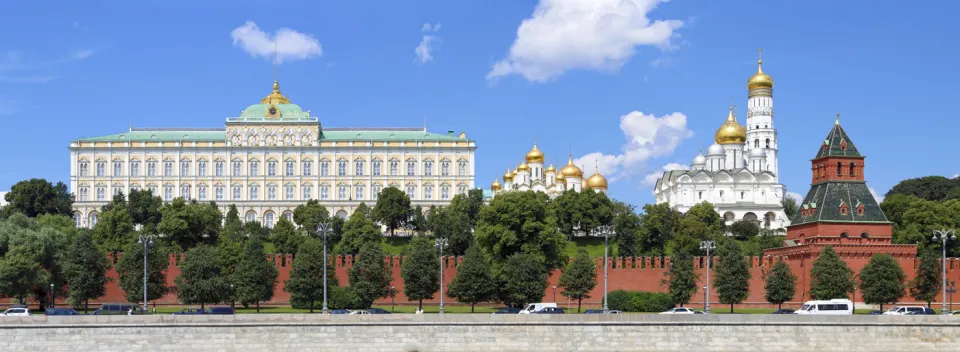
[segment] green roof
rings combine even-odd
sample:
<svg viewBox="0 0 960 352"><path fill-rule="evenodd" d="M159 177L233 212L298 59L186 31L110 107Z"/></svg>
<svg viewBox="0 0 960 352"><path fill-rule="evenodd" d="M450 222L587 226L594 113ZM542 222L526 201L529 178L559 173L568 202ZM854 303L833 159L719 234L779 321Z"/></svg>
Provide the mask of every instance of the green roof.
<svg viewBox="0 0 960 352"><path fill-rule="evenodd" d="M799 211L791 220L791 226L819 222L888 222L888 220L877 202L863 181L837 181L835 182L824 182L813 185L801 204L801 208L808 211L806 217ZM864 208L864 215L857 215L857 209L862 204ZM847 204L847 212L844 216L840 210L843 204Z"/></svg>
<svg viewBox="0 0 960 352"><path fill-rule="evenodd" d="M316 118L310 118L307 112L304 112L300 106L295 104L279 104L273 105L280 111L280 118L266 118L268 110L271 106L271 104L255 104L249 106L241 112L239 120L244 120L251 119L258 120L262 119L274 121L287 122L287 120L298 120L300 119L316 121Z"/></svg>
<svg viewBox="0 0 960 352"><path fill-rule="evenodd" d="M73 141L88 142L118 142L133 141L137 142L156 141L226 141L226 130L222 128L168 128L134 128L127 132L95 137L81 138ZM421 128L330 128L321 130L320 140L337 141L462 141L457 135L433 133L428 132Z"/></svg>
<svg viewBox="0 0 960 352"><path fill-rule="evenodd" d="M127 132L95 137L83 138L75 140L88 142L101 141L117 142L132 141L193 141L225 141L225 129L190 129L186 128L178 129L132 129Z"/></svg>
<svg viewBox="0 0 960 352"><path fill-rule="evenodd" d="M430 133L421 128L327 128L321 130L320 140L361 140L384 141L396 140L399 141L460 141L461 139L455 134L450 133L446 134Z"/></svg>
<svg viewBox="0 0 960 352"><path fill-rule="evenodd" d="M833 156L846 157L863 157L858 151L855 145L850 139L838 121L831 130L821 146L821 147L814 159Z"/></svg>

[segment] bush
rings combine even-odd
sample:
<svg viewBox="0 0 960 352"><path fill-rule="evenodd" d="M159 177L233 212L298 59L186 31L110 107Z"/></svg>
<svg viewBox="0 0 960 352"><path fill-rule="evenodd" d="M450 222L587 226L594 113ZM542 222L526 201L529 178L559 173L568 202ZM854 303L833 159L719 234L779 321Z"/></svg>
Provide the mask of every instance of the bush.
<svg viewBox="0 0 960 352"><path fill-rule="evenodd" d="M608 292L607 296L608 302L608 308L612 310L633 311L632 298L632 293L624 290L617 290Z"/></svg>
<svg viewBox="0 0 960 352"><path fill-rule="evenodd" d="M354 309L358 307L356 293L349 287L333 287L328 298L328 309Z"/></svg>
<svg viewBox="0 0 960 352"><path fill-rule="evenodd" d="M674 307L674 302L670 295L666 293L662 293L635 291L616 290L608 293L608 299L609 301L608 308L612 310L620 310L626 312L660 312L665 311Z"/></svg>

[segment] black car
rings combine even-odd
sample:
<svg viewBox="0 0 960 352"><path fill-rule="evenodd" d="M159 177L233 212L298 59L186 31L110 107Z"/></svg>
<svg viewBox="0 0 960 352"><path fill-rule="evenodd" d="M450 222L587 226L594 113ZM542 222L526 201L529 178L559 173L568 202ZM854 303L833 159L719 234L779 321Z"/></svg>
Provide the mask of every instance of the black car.
<svg viewBox="0 0 960 352"><path fill-rule="evenodd" d="M330 311L329 309L329 314L349 314L350 312L349 310L345 309L331 309Z"/></svg>
<svg viewBox="0 0 960 352"><path fill-rule="evenodd" d="M82 315L72 308L47 308L45 311L45 315L52 316L65 316Z"/></svg>
<svg viewBox="0 0 960 352"><path fill-rule="evenodd" d="M584 311L583 315L584 314L623 314L623 312L619 310L609 310L609 309L605 312L604 310L600 309L591 309Z"/></svg>
<svg viewBox="0 0 960 352"><path fill-rule="evenodd" d="M554 307L546 307L542 309L533 313L534 314L565 314L564 310L562 308Z"/></svg>
<svg viewBox="0 0 960 352"><path fill-rule="evenodd" d="M185 308L178 312L172 313L174 315L200 315L205 314L204 310L197 308Z"/></svg>
<svg viewBox="0 0 960 352"><path fill-rule="evenodd" d="M521 308L513 307L506 307L500 309L493 313L491 314L518 314L521 310Z"/></svg>
<svg viewBox="0 0 960 352"><path fill-rule="evenodd" d="M392 313L388 311L380 308L371 308L366 311L370 314L390 314Z"/></svg>
<svg viewBox="0 0 960 352"><path fill-rule="evenodd" d="M140 314L144 314L143 310L139 306L135 304L129 303L105 303L101 305L102 306L91 314L95 315L127 315L134 314L138 315Z"/></svg>
<svg viewBox="0 0 960 352"><path fill-rule="evenodd" d="M212 307L207 309L205 313L205 314L220 315L231 315L235 314L235 312L233 308L228 306L219 306L217 307Z"/></svg>
<svg viewBox="0 0 960 352"><path fill-rule="evenodd" d="M771 313L772 314L794 314L795 310L791 309L777 309L777 310Z"/></svg>

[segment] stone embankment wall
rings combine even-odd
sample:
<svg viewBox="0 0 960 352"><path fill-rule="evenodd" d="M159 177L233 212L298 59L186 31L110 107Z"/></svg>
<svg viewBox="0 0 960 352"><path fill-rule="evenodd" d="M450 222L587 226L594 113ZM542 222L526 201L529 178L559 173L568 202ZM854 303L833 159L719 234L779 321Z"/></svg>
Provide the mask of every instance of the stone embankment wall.
<svg viewBox="0 0 960 352"><path fill-rule="evenodd" d="M281 351L285 350L380 351L765 351L960 351L960 316L921 316L917 317L865 316L826 317L754 315L673 316L633 314L617 316L589 315L507 315L390 315L338 316L277 314L273 315L202 316L0 317L0 339L5 342L0 350L33 351L108 351L148 350L177 351Z"/></svg>

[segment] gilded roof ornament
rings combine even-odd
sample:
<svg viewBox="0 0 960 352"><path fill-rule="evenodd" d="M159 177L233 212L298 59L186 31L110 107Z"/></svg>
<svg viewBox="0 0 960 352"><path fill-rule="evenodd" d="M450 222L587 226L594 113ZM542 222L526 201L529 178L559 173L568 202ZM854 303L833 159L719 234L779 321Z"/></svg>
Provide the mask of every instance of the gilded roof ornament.
<svg viewBox="0 0 960 352"><path fill-rule="evenodd" d="M261 104L277 105L278 104L290 104L290 100L288 98L281 94L278 81L275 80L273 84L273 91L268 95L261 100Z"/></svg>

